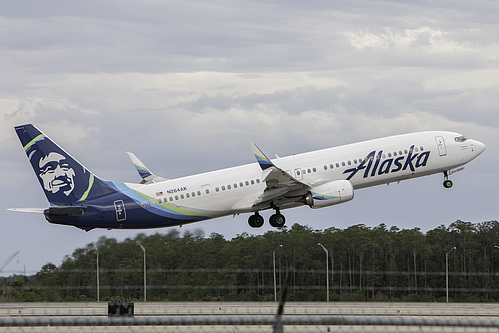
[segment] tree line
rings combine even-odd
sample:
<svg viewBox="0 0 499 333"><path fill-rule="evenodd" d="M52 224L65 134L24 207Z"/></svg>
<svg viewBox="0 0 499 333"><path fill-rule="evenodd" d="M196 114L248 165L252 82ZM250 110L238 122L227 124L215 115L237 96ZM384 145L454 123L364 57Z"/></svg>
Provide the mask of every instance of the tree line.
<svg viewBox="0 0 499 333"><path fill-rule="evenodd" d="M297 224L260 235L241 234L228 241L217 232L207 236L201 231L179 233L178 228L148 236L141 234L120 242L112 238L102 237L96 242L75 250L71 255L64 258L60 266L49 263L33 276L13 276L0 282L0 301L92 301L99 297L101 301L116 300L144 300L144 254L139 244L146 250L146 292L148 301L259 301L274 300L274 280L277 296L287 287L287 300L306 301L324 301L326 297L326 280L329 280L330 301L446 301L446 276L449 282L449 296L451 301L497 301L499 297L499 226L497 221L474 223L459 220L447 226L441 225L424 233L418 228L409 229L389 228L383 224L371 228L361 224L342 229L332 227L321 231Z"/></svg>

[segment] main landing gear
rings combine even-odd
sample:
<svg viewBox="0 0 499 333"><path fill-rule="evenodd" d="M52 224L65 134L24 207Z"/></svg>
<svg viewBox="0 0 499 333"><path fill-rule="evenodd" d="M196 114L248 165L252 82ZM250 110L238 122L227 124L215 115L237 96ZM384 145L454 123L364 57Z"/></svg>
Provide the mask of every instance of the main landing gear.
<svg viewBox="0 0 499 333"><path fill-rule="evenodd" d="M448 179L448 172L446 171L444 171L444 180L443 184L444 188L451 188L453 186L453 182L452 181Z"/></svg>
<svg viewBox="0 0 499 333"><path fill-rule="evenodd" d="M269 219L269 222L272 227L276 227L276 228L284 226L285 222L285 217L280 213L279 209L276 209L276 213L272 215ZM248 220L249 225L254 228L259 228L263 226L264 222L264 218L257 212L255 212L255 214L250 216Z"/></svg>
<svg viewBox="0 0 499 333"><path fill-rule="evenodd" d="M285 222L285 218L280 212L278 209L276 209L276 213L272 215L269 219L269 222L272 227L280 227L284 226Z"/></svg>
<svg viewBox="0 0 499 333"><path fill-rule="evenodd" d="M262 216L257 212L255 212L255 214L250 216L248 220L249 225L254 228L259 228L263 226L264 222L264 220Z"/></svg>

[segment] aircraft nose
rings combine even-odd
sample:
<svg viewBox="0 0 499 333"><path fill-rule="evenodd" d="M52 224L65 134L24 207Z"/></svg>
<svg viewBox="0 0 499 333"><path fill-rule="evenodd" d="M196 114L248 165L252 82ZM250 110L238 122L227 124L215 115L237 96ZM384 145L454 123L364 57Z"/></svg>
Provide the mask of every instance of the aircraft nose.
<svg viewBox="0 0 499 333"><path fill-rule="evenodd" d="M477 156L481 154L485 149L487 147L483 143L479 141L473 140L473 145L474 149L477 154Z"/></svg>

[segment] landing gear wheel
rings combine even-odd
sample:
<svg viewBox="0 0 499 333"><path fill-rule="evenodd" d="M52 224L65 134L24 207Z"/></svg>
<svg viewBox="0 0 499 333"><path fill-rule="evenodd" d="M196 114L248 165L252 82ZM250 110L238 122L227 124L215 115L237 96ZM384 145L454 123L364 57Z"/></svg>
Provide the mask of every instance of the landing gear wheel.
<svg viewBox="0 0 499 333"><path fill-rule="evenodd" d="M249 225L254 228L259 228L263 226L264 222L264 220L262 216L261 217L258 213L254 213L256 214L250 216L248 220Z"/></svg>
<svg viewBox="0 0 499 333"><path fill-rule="evenodd" d="M284 226L285 222L285 218L282 214L278 213L272 215L269 220L271 226L276 228Z"/></svg>
<svg viewBox="0 0 499 333"><path fill-rule="evenodd" d="M447 179L448 180L445 180L443 184L444 188L451 188L453 186L453 182L452 181Z"/></svg>

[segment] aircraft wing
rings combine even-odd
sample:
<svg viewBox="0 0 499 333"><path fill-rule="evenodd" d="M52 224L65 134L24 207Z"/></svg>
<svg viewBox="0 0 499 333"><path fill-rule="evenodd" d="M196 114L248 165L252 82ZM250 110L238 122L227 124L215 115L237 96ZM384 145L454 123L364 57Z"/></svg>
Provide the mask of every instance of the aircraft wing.
<svg viewBox="0 0 499 333"><path fill-rule="evenodd" d="M306 193L311 186L300 181L285 171L273 164L259 148L252 142L249 143L257 160L263 172L262 180L266 182L266 187L263 193L257 197L252 207L266 206L274 202L274 205L284 204L296 202L297 198L301 198Z"/></svg>
<svg viewBox="0 0 499 333"><path fill-rule="evenodd" d="M128 152L129 157L134 165L137 171L143 180L142 179L141 184L146 184L159 182L167 180L167 179L156 175L151 172L135 155L135 154Z"/></svg>

